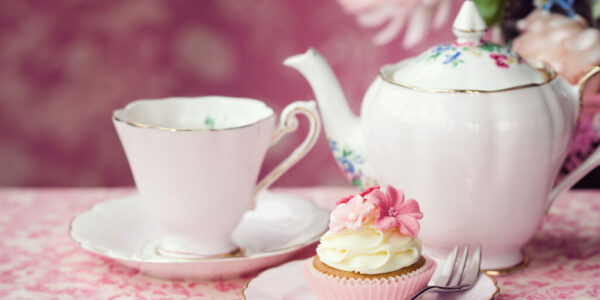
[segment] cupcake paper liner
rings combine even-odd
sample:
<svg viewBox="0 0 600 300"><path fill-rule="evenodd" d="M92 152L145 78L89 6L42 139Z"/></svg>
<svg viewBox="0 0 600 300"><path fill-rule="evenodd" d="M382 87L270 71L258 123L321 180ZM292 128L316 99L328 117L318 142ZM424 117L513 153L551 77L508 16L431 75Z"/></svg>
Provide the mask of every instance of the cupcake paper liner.
<svg viewBox="0 0 600 300"><path fill-rule="evenodd" d="M436 268L436 263L432 260L426 257L426 262L424 266L410 273L388 278L372 279L342 278L323 273L314 268L312 259L308 260L303 269L304 275L311 289L319 300L376 300L399 299L407 299L421 289L426 287Z"/></svg>

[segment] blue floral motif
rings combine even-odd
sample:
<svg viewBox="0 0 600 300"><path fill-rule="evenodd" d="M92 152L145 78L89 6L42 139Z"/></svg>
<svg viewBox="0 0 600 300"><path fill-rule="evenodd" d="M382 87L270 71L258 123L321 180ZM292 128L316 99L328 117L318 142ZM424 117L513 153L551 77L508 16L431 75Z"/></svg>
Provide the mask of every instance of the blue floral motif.
<svg viewBox="0 0 600 300"><path fill-rule="evenodd" d="M364 162L364 161L363 157L359 154L357 154L354 158L355 162L358 164L363 164Z"/></svg>
<svg viewBox="0 0 600 300"><path fill-rule="evenodd" d="M489 58L493 59L498 67L507 68L514 63L522 63L521 59L509 49L499 45L483 41L478 44L463 44L449 43L441 44L432 48L424 53L419 58L419 60L433 61L438 62L444 65L448 65L452 67L456 67L464 62L463 58L468 54L480 58Z"/></svg>
<svg viewBox="0 0 600 300"><path fill-rule="evenodd" d="M450 44L441 44L430 50L434 53L439 53L444 52L452 48L452 45Z"/></svg>
<svg viewBox="0 0 600 300"><path fill-rule="evenodd" d="M339 166L346 176L352 183L355 186L363 190L367 185L371 185L373 180L364 175L361 169L361 166L365 161L364 157L360 154L354 152L354 150L349 148L345 146L340 147L337 141L328 138L330 148Z"/></svg>
<svg viewBox="0 0 600 300"><path fill-rule="evenodd" d="M353 174L355 171L354 165L353 164L349 159L348 157L341 157L337 158L337 160L338 164L339 163L343 170L345 172Z"/></svg>
<svg viewBox="0 0 600 300"><path fill-rule="evenodd" d="M452 55L447 55L446 60L443 61L442 64L448 64L454 62L460 56L462 52L459 51Z"/></svg>
<svg viewBox="0 0 600 300"><path fill-rule="evenodd" d="M339 151L337 149L337 141L329 140L329 142L330 150L333 152Z"/></svg>

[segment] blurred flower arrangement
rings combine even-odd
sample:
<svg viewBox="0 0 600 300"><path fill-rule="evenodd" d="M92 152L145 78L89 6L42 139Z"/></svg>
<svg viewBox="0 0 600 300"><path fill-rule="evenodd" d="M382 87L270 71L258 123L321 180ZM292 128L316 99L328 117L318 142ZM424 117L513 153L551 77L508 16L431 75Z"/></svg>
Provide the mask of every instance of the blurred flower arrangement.
<svg viewBox="0 0 600 300"><path fill-rule="evenodd" d="M378 45L388 44L396 38L405 29L402 44L405 48L411 48L423 41L432 30L437 30L449 25L454 8L459 6L465 0L337 0L347 13L355 15L359 24L367 28L382 27L374 36L373 42ZM504 0L474 0L488 25L500 23L504 15Z"/></svg>
<svg viewBox="0 0 600 300"><path fill-rule="evenodd" d="M399 35L403 28L406 27L406 32L403 39L403 47L410 48L423 41L431 29L438 29L447 24L450 19L454 0L337 0L340 5L349 13L356 16L358 22L361 26L368 27L383 27L373 38L373 42L379 45L386 44L390 42Z"/></svg>
<svg viewBox="0 0 600 300"><path fill-rule="evenodd" d="M378 45L388 44L395 39L405 30L401 44L406 48L410 48L425 40L426 36L432 31L440 29L448 25L454 8L458 6L463 0L336 0L346 12L356 17L357 21L361 26L369 28L379 27L380 28L373 38L373 42ZM496 25L503 30L505 40L510 40L518 34L516 27L517 21L525 17L536 8L548 11L563 13L572 18L577 15L581 16L591 24L596 23L592 20L600 18L600 0L474 0L489 27Z"/></svg>
<svg viewBox="0 0 600 300"><path fill-rule="evenodd" d="M513 49L525 58L541 60L548 64L565 78L574 84L592 67L600 64L600 30L588 26L585 19L575 14L572 18L558 14L554 14L541 10L535 10L526 18L518 22L517 27L523 32L513 42Z"/></svg>

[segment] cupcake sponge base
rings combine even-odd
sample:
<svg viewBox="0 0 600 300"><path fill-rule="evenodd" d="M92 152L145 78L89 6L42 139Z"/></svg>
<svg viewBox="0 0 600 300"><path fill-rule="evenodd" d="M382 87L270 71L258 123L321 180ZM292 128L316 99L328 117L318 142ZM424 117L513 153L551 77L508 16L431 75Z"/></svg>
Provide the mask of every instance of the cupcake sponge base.
<svg viewBox="0 0 600 300"><path fill-rule="evenodd" d="M326 300L373 300L396 299L407 299L418 291L425 287L432 276L436 266L435 262L430 259L424 259L424 263L419 267L414 270L398 275L374 277L355 277L341 276L320 271L315 268L315 263L312 259L307 261L303 268L303 272L308 284L318 299Z"/></svg>

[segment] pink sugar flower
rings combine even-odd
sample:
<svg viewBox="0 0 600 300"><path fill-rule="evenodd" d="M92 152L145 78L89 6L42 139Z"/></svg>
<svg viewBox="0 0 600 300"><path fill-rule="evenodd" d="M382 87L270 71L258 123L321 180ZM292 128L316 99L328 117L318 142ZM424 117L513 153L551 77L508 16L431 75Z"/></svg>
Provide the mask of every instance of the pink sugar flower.
<svg viewBox="0 0 600 300"><path fill-rule="evenodd" d="M405 199L404 191L395 189L391 186L387 185L384 192L380 189L375 190L365 196L366 200L375 204L378 208L379 212L376 219L376 225L380 230L384 230L394 228L398 228L401 233L412 237L416 237L419 231L420 226L417 220L422 219L423 215L417 202L413 199Z"/></svg>
<svg viewBox="0 0 600 300"><path fill-rule="evenodd" d="M376 189L380 189L380 186L376 184L377 185L372 186L368 188L359 195L362 197L364 197L371 192ZM354 197L354 195L350 195L350 196L341 199L335 204L338 205L343 203L347 203L350 199Z"/></svg>
<svg viewBox="0 0 600 300"><path fill-rule="evenodd" d="M379 185L375 185L373 186L368 188L364 191L361 194L360 192L360 196L364 197L370 193L375 190L379 190L380 188L380 186Z"/></svg>
<svg viewBox="0 0 600 300"><path fill-rule="evenodd" d="M352 230L356 230L360 228L364 222L371 218L371 214L375 208L374 204L364 200L362 196L357 195L353 197L346 203L339 204L333 211L331 214L331 220L329 226L330 230L335 233L345 228Z"/></svg>
<svg viewBox="0 0 600 300"><path fill-rule="evenodd" d="M348 201L354 197L356 196L352 195L349 195L351 196L348 196L344 198L343 198L336 202L336 205L344 204L350 202Z"/></svg>

